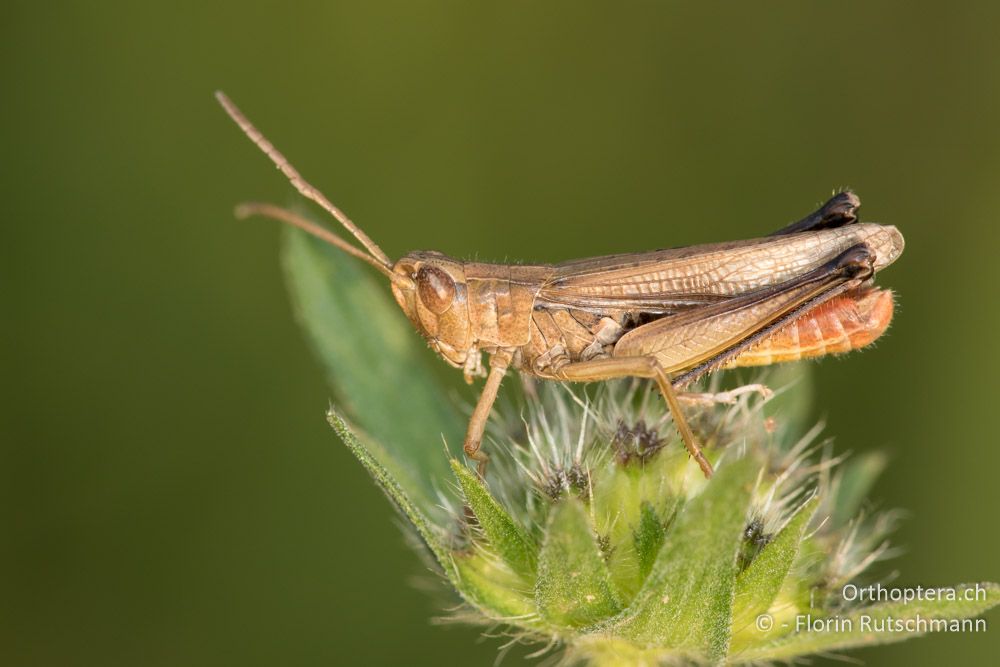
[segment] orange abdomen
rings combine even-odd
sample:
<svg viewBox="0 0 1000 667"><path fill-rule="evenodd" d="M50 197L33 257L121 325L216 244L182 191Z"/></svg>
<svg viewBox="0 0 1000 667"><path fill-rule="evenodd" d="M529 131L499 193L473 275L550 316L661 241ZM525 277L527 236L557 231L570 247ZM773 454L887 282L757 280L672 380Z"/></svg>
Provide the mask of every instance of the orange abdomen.
<svg viewBox="0 0 1000 667"><path fill-rule="evenodd" d="M890 290L873 290L860 295L841 295L804 314L728 363L727 367L763 365L833 354L839 354L867 346L883 334L892 319L893 311L893 297Z"/></svg>

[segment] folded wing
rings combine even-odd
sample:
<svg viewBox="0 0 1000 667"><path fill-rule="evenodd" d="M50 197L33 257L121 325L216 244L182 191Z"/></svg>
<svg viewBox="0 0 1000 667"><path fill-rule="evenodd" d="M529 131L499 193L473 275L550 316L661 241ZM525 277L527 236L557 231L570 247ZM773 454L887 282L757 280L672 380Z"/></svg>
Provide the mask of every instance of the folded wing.
<svg viewBox="0 0 1000 667"><path fill-rule="evenodd" d="M769 289L809 272L848 248L863 242L875 254L875 271L893 262L903 250L902 237L895 228L871 223L858 223L850 226L756 239L577 260L557 265L537 295L539 304L598 311L606 309L636 309L651 313L669 314Z"/></svg>

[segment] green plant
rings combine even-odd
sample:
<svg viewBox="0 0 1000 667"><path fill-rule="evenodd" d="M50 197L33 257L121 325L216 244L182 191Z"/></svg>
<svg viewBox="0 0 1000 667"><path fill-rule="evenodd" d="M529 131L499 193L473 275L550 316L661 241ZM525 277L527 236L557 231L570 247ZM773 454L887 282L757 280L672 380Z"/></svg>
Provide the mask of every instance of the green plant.
<svg viewBox="0 0 1000 667"><path fill-rule="evenodd" d="M997 604L1000 586L982 583L985 598L852 605L839 594L845 583L863 583L869 566L889 555L886 539L894 521L891 513L861 513L865 494L884 464L877 454L841 461L813 427L801 436L809 386L779 372L770 378L771 385L791 387L766 405L748 396L691 413L719 473L709 482L687 457L655 392L641 382L607 383L588 396L559 385L541 385L519 404L499 409L490 430L494 454L486 485L460 460L443 454L439 439L459 444L466 420L427 367L417 339L389 299L386 289L341 255L303 235L291 231L284 257L297 312L340 398L328 415L332 427L407 519L440 572L464 603L455 620L505 627L514 639L563 648L563 660L604 665L769 662L911 637L920 633L870 629L862 619L966 619ZM797 625L813 619L808 631Z"/></svg>

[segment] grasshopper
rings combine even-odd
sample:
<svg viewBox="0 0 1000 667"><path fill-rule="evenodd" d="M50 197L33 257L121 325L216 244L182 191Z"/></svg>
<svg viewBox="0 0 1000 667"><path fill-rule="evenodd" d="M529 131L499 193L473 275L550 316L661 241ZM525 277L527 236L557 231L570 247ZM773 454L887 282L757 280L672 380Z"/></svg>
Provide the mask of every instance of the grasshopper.
<svg viewBox="0 0 1000 667"><path fill-rule="evenodd" d="M678 392L703 375L718 368L759 365L845 352L866 346L886 331L893 313L893 293L874 287L874 274L897 260L905 245L897 228L858 221L859 198L851 192L839 193L810 215L767 236L755 239L581 259L557 264L514 265L460 261L435 251L415 251L394 262L356 225L303 177L221 91L216 96L227 113L303 195L330 213L365 249L359 249L325 228L287 210L268 204L242 204L236 216L263 215L296 226L368 263L388 278L394 297L408 319L440 357L463 372L467 382L486 376L485 385L470 419L462 449L484 476L488 455L480 448L485 426L505 374L512 369L546 380L586 383L630 376L654 380L663 396L686 447L707 478L714 472L685 420Z"/></svg>

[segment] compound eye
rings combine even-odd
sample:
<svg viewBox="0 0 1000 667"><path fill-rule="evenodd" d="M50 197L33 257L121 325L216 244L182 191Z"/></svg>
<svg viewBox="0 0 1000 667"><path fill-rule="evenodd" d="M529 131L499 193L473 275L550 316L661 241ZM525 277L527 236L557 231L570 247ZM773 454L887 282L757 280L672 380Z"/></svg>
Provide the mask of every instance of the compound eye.
<svg viewBox="0 0 1000 667"><path fill-rule="evenodd" d="M416 280L419 297L424 306L433 313L439 315L447 311L454 300L456 293L456 287L452 278L443 270L431 265L426 265L421 267L417 273Z"/></svg>

